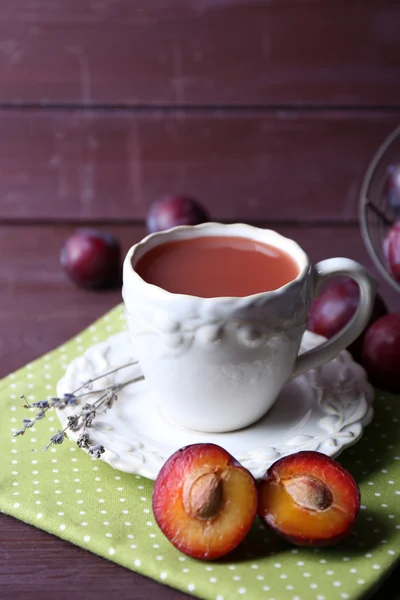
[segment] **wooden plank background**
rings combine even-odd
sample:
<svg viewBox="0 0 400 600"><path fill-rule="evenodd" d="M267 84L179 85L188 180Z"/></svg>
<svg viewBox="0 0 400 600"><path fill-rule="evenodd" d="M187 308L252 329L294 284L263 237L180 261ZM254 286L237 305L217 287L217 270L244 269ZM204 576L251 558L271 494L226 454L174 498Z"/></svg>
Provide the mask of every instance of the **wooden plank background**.
<svg viewBox="0 0 400 600"><path fill-rule="evenodd" d="M63 220L109 220L114 221L143 220L151 202L167 192L188 192L201 200L216 220L325 221L357 220L359 189L367 166L378 146L400 121L400 110L356 112L324 111L208 111L125 111L13 109L0 111L0 218L22 220L32 219Z"/></svg>
<svg viewBox="0 0 400 600"><path fill-rule="evenodd" d="M397 0L48 0L1 0L0 71L2 75L0 101L11 103L153 105L296 105L394 106L400 103L400 9Z"/></svg>
<svg viewBox="0 0 400 600"><path fill-rule="evenodd" d="M143 221L151 201L169 192L187 192L203 202L215 220L287 222L343 222L358 220L358 193L368 163L383 140L400 122L400 2L382 0L145 0L2 0L0 20L0 216L1 222L52 221Z"/></svg>

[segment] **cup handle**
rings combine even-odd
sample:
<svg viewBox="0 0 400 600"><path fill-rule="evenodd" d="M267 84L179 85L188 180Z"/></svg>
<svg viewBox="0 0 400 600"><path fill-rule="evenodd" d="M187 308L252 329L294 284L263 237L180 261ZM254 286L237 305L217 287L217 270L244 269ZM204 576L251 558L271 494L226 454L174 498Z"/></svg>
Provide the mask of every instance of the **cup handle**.
<svg viewBox="0 0 400 600"><path fill-rule="evenodd" d="M345 258L332 258L321 261L314 266L314 294L317 295L323 283L330 277L344 275L351 277L358 284L360 291L360 301L355 314L342 330L322 344L298 356L294 366L293 377L299 375L308 370L333 359L344 349L348 347L362 332L369 321L372 311L377 287L377 283L366 269L355 261Z"/></svg>

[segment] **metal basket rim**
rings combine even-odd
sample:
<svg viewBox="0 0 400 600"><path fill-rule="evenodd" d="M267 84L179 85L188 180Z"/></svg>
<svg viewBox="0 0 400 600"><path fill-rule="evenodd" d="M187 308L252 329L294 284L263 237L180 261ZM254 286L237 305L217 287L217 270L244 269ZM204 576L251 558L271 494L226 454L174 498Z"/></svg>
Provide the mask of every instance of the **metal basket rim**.
<svg viewBox="0 0 400 600"><path fill-rule="evenodd" d="M366 208L368 200L367 193L370 187L373 177L378 166L391 145L396 138L400 136L400 126L398 126L383 142L380 146L370 162L363 179L360 191L359 200L359 214L361 229L361 233L364 243L373 262L378 271L386 281L396 290L400 293L400 284L396 282L390 274L382 261L377 254L368 233L368 227L366 215Z"/></svg>

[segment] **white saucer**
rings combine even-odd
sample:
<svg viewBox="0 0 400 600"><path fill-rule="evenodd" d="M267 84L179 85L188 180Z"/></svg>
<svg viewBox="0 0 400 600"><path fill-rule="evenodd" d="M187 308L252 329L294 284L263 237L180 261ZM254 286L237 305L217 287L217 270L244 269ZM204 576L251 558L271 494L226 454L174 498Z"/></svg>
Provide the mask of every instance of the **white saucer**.
<svg viewBox="0 0 400 600"><path fill-rule="evenodd" d="M221 445L254 474L256 478L261 477L270 465L280 457L301 450L317 450L334 457L361 437L364 428L372 419L373 388L367 382L364 369L354 362L349 353L344 351L336 359L293 380L287 384L274 405L264 418L252 426L235 432L216 434L194 432L176 426L165 418L159 410L158 401L147 388L145 380L131 384L118 392L118 400L109 411L97 415L89 432L94 442L104 445L105 452L100 458L118 470L155 479L162 465L173 452L186 445L199 442L211 442ZM134 358L134 351L127 332L122 332L90 347L84 355L73 360L57 387L57 396L76 390L83 382L117 366L125 364ZM139 366L131 366L92 384L94 390L109 384L127 381L140 374ZM320 344L323 338L306 331L302 343L302 351ZM68 417L80 411L79 405L56 411L64 428ZM68 439L76 441L80 432L68 431ZM90 403L100 396L94 393L88 396Z"/></svg>

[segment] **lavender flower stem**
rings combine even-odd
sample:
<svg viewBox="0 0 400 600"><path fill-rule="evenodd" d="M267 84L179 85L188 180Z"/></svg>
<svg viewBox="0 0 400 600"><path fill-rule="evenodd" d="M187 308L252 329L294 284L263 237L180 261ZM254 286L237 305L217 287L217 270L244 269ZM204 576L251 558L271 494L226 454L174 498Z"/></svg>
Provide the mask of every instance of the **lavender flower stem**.
<svg viewBox="0 0 400 600"><path fill-rule="evenodd" d="M61 399L57 397L50 400L41 400L30 405L24 395L20 397L26 402L25 407L28 408L38 407L39 411L33 419L25 419L23 422L23 428L15 432L13 436L23 435L26 430L34 425L39 420L43 419L47 411L55 407L63 408L67 405L72 404L77 404L79 399L83 397L94 393L101 394L100 397L91 404L86 404L79 413L67 417L67 425L51 437L49 443L44 449L46 452L53 444L61 444L66 436L67 430L77 431L83 427L83 432L80 437L82 438L80 443L78 439L78 445L88 447L90 454L98 458L104 453L105 449L101 444L93 443L88 435L85 431L86 427L90 427L98 409L102 407L106 410L110 409L117 398L116 393L130 384L138 382L144 379L143 375L139 376L118 384L113 384L99 390L88 390L76 396L76 393L100 379L116 372L129 366L137 365L138 361L132 361L121 366L116 367L109 371L86 381L72 393L65 393ZM84 442L82 436L86 436Z"/></svg>
<svg viewBox="0 0 400 600"><path fill-rule="evenodd" d="M72 392L74 396L77 392L86 387L92 383L104 377L114 373L124 368L138 364L138 360L135 360L125 364L125 365L117 367L100 375L86 381L78 388L73 392Z"/></svg>

